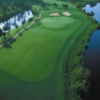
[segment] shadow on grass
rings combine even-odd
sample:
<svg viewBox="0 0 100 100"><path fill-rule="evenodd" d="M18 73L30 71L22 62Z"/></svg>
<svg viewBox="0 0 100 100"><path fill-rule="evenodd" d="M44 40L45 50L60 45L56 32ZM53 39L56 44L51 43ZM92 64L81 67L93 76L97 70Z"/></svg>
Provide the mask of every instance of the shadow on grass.
<svg viewBox="0 0 100 100"><path fill-rule="evenodd" d="M9 39L12 40L10 43L11 44L15 43L17 40L14 38Z"/></svg>
<svg viewBox="0 0 100 100"><path fill-rule="evenodd" d="M4 48L8 49L12 49L12 46L9 44L7 44L3 46Z"/></svg>
<svg viewBox="0 0 100 100"><path fill-rule="evenodd" d="M9 96L9 91L7 90L0 90L0 100L7 100L7 99ZM6 96L4 95L7 94Z"/></svg>
<svg viewBox="0 0 100 100"><path fill-rule="evenodd" d="M29 28L25 28L26 32L28 29Z"/></svg>
<svg viewBox="0 0 100 100"><path fill-rule="evenodd" d="M22 32L21 34L20 32L19 36L23 36Z"/></svg>

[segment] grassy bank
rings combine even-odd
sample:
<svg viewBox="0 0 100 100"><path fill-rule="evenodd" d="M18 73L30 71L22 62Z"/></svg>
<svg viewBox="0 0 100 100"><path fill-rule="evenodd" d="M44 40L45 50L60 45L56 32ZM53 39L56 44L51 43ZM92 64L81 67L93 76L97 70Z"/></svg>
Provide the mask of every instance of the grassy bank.
<svg viewBox="0 0 100 100"><path fill-rule="evenodd" d="M65 86L65 99L68 100L66 99L76 100L85 99L85 94L88 90L89 84L89 77L91 73L90 73L89 69L87 69L83 67L83 63L82 58L83 60L83 55L87 47L88 42L90 37L94 30L98 27L98 23L93 23L95 24L90 24L85 31L76 38L74 42L76 44L74 45L73 43L70 49L69 50L70 53L67 56L67 58L65 63L63 67L63 75L65 79L65 83L64 88ZM74 51L76 52L73 52Z"/></svg>
<svg viewBox="0 0 100 100"><path fill-rule="evenodd" d="M33 22L35 22L35 21L40 15L38 14L40 14L39 12L36 16L35 14L31 21L29 21L18 27L10 31L8 32L10 33L6 33L6 37L7 37L5 42L4 38L3 34L0 38L0 45L10 40L11 39L24 28L26 28L27 31L27 28L26 27ZM3 37L3 42L2 40ZM21 36L21 33L20 34ZM10 35L9 36L9 34L10 34Z"/></svg>

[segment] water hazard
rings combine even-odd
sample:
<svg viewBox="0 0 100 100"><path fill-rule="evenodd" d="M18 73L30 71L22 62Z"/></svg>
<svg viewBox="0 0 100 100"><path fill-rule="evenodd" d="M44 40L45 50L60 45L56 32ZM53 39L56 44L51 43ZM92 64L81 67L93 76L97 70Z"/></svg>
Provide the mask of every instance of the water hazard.
<svg viewBox="0 0 100 100"><path fill-rule="evenodd" d="M91 73L90 82L91 86L90 84L90 88L85 100L100 100L100 30L95 30L95 31L90 38L90 41L89 41L87 50L85 51L84 60L84 66L90 69ZM99 23L100 21L100 3L98 3L93 7L92 7L88 4L86 5L84 9L87 11L85 12L89 12L93 11L94 12L94 16L93 16Z"/></svg>
<svg viewBox="0 0 100 100"><path fill-rule="evenodd" d="M33 14L31 10L27 10L29 11L26 11L22 13L18 14L15 16L14 16L8 20L4 22L0 23L0 28L3 29L3 27L7 25L8 26L10 26L11 30L15 29L15 27L16 25L21 26L23 21L26 22L28 22L29 19L33 17Z"/></svg>

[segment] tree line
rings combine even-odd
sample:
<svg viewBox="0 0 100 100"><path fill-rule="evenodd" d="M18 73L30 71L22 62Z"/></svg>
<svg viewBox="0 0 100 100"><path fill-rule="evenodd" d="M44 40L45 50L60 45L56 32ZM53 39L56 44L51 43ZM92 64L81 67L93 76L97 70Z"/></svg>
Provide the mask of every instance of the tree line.
<svg viewBox="0 0 100 100"><path fill-rule="evenodd" d="M70 2L75 3L73 4L77 6L76 7L81 9L83 7L87 4L90 4L91 8L92 7L96 5L96 3L100 2L100 0L70 0ZM67 2L69 0L60 0L63 1Z"/></svg>
<svg viewBox="0 0 100 100"><path fill-rule="evenodd" d="M31 8L33 4L34 5L42 3L42 0L0 0L0 22L3 22L9 19L13 16L19 13L21 13L25 11L26 10L33 9ZM9 25L5 25L2 30L1 28L0 31L0 36L2 41L4 42L8 41L7 40L10 36L10 31L11 29ZM37 10L34 8L35 9L31 11L34 13L34 15L38 14ZM33 20L33 18L32 18L28 20L30 21L29 22ZM26 23L24 21L23 20L22 24ZM16 28L18 28L18 25L15 25Z"/></svg>
<svg viewBox="0 0 100 100"><path fill-rule="evenodd" d="M0 0L0 22L2 22L17 14L23 12L23 11L31 9L31 6L35 4L38 4L42 2L42 0Z"/></svg>

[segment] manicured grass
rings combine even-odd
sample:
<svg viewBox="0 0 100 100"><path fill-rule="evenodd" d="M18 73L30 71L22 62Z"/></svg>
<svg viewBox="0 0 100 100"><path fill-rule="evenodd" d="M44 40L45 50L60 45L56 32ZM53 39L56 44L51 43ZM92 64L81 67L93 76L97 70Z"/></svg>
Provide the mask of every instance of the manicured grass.
<svg viewBox="0 0 100 100"><path fill-rule="evenodd" d="M44 79L46 77L50 74L55 65L55 63L57 59L59 53L61 49L65 42L65 41L71 33L79 27L81 23L79 20L74 18L75 19L74 23L72 23L66 26L66 28L53 30L51 28L49 29L45 27L42 26L41 23L38 22L37 24L32 26L31 28L24 32L23 36L18 38L16 43L15 41L15 43L11 45L13 50L1 50L1 54L2 56L6 56L7 53L9 56L5 58L4 62L1 62L2 69L3 69L8 72L22 79L27 80L33 81L38 80ZM7 61L9 62L9 66L7 63L4 64L5 61ZM15 67L13 67L13 65L15 62ZM73 31L72 29L71 27L73 27ZM10 60L14 59L13 60L13 61ZM56 23L55 26L57 25ZM67 29L67 33L66 31ZM10 55L10 59L9 57ZM60 23L59 24L60 26Z"/></svg>
<svg viewBox="0 0 100 100"><path fill-rule="evenodd" d="M73 21L75 20L69 17L59 16L57 17L47 17L41 20L42 25L48 28L62 28L66 26L67 24L75 22Z"/></svg>
<svg viewBox="0 0 100 100"><path fill-rule="evenodd" d="M3 96L6 92L7 96L8 99L3 99L6 100L56 100L63 100L63 84L62 71L62 67L66 59L66 55L70 52L68 52L70 48L74 42L76 38L77 37L83 32L90 23L90 21L88 21L86 17L83 13L78 11L74 8L72 6L67 9L72 15L71 17L68 17L71 21L74 19L73 23L66 23L68 22L67 17L62 15L64 26L62 25L60 24L63 22L58 23L58 22L54 20L53 25L53 27L59 26L60 30L58 27L56 28L51 28L51 25L47 22L44 27L43 22L41 23L44 19L47 20L48 16L51 12L56 11L60 13L67 10L62 9L61 10L52 8L52 6L51 5L50 10L44 11L42 17L41 21L40 21L33 25L27 30L24 31L17 39L7 46L3 47L5 48L0 48L0 66L2 74L3 72L3 76L0 81L5 80L1 85L1 89L0 94L3 90L4 92ZM10 76L9 80L7 80L7 76ZM63 26L62 28L61 26L59 25ZM6 74L4 73L7 72Z"/></svg>
<svg viewBox="0 0 100 100"><path fill-rule="evenodd" d="M2 69L6 71L11 74L12 74L17 77L25 80L34 81L40 80L46 78L52 71L54 67L59 53L61 49L65 42L65 41L71 33L72 32L80 25L80 21L76 20L75 23L77 22L77 26L75 28L73 23L73 25L71 24L68 26L67 27L73 26L74 28L66 32L66 28L63 28L63 33L62 30L54 30L43 27L40 23L36 23L41 25L38 25L38 27L34 27L34 24L31 28L24 32L23 36L19 37L15 43L11 45L12 49L8 50L6 50L2 48L1 53L1 57L8 55L8 56L4 58L6 60L3 60L0 64ZM9 63L3 63L7 61ZM13 65L14 63L14 67Z"/></svg>

